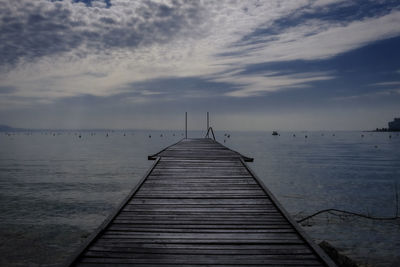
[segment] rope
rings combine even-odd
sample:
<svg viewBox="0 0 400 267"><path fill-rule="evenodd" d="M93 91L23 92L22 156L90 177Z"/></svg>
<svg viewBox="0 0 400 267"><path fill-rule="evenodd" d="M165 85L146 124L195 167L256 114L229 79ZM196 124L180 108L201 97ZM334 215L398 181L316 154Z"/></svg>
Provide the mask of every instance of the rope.
<svg viewBox="0 0 400 267"><path fill-rule="evenodd" d="M360 217L375 220L395 220L400 219L400 217L399 216L389 217L378 217L370 216L363 214L348 211L336 209L330 208L332 209L327 209L321 210L303 218L304 219L297 220L297 223L300 223L311 218L320 214L328 212L329 213L336 216L340 216L341 215L337 214L333 212L345 213L346 214Z"/></svg>

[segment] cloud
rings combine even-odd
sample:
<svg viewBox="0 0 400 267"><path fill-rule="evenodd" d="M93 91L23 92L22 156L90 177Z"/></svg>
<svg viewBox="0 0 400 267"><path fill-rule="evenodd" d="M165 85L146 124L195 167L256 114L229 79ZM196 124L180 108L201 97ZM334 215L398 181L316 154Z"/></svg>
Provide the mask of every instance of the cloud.
<svg viewBox="0 0 400 267"><path fill-rule="evenodd" d="M334 79L334 76L329 73L313 72L315 73L306 73L301 73L285 75L274 73L266 73L263 75L251 76L253 75L239 76L234 78L230 78L226 79L227 81L241 85L242 89L236 90L226 93L227 96L238 97L245 97L256 96L264 94L270 92L275 92L281 90L285 90L289 89L298 88L310 87L312 83L318 81L322 81ZM225 79L218 79L219 81L223 81Z"/></svg>
<svg viewBox="0 0 400 267"><path fill-rule="evenodd" d="M206 58L203 63L208 65L225 64L215 60L214 55L225 55L228 59L244 59L249 63L264 61L322 58L331 56L357 47L369 42L398 35L399 12L395 11L396 3L392 1L385 1L385 6L369 1L348 1L344 8L343 1L313 1L309 0L289 1L269 1L264 3L239 1L235 5L225 1L136 1L116 0L112 2L100 1L90 1L76 2L72 1L20 0L12 1L0 0L2 7L0 11L1 24L0 29L0 61L2 65L14 65L19 62L30 62L46 57L52 57L52 62L61 56L76 61L89 55L114 57L115 54L132 59L146 57L148 61L171 51L175 58L187 61L195 54ZM346 13L347 18L337 14ZM372 15L366 10L373 10Z"/></svg>
<svg viewBox="0 0 400 267"><path fill-rule="evenodd" d="M138 47L150 45L154 43L167 43L175 36L181 34L186 35L197 34L193 31L185 31L186 26L195 25L201 26L202 7L195 1L191 2L171 1L164 4L153 1L127 1L119 0L113 1L112 8L107 8L107 3L103 1L91 1L89 6L68 1L58 1L52 2L44 0L31 1L25 0L8 1L2 0L0 12L1 23L0 30L0 61L2 65L14 65L20 61L30 62L45 56L59 55L63 53L72 52L71 56L78 59L89 54L107 53L109 49L134 49Z"/></svg>
<svg viewBox="0 0 400 267"><path fill-rule="evenodd" d="M319 20L312 20L302 24L282 30L280 33L275 35L273 39L269 36L260 35L253 40L251 44L243 45L234 48L229 51L233 52L242 51L247 51L245 58L248 63L283 61L303 59L309 60L329 58L378 40L382 40L400 35L400 29L398 26L400 23L400 11L394 11L381 17L376 17L370 18L360 21L356 21L343 25L336 23L326 22ZM233 61L242 61L242 58L230 57L231 62L228 55L226 61L233 65Z"/></svg>
<svg viewBox="0 0 400 267"><path fill-rule="evenodd" d="M334 101L351 101L370 100L375 101L379 98L388 97L394 98L396 99L400 97L400 88L398 87L396 88L387 90L383 90L376 92L360 94L355 95L341 96L335 97L331 99Z"/></svg>
<svg viewBox="0 0 400 267"><path fill-rule="evenodd" d="M106 100L119 102L123 97L130 103L138 104L162 101L186 100L197 101L214 98L236 101L241 98L269 96L273 93L304 90L322 82L328 87L330 81L338 81L338 69L313 63L324 62L377 41L400 35L400 21L399 4L395 1L349 1L315 0L227 1L130 1L126 0L102 1L74 1L18 0L12 1L0 0L0 78L3 85L12 85L15 90L9 92L14 98L2 102L20 106L62 101L81 101L89 106L102 103ZM290 68L297 62L306 62L299 68ZM345 63L341 68L348 70ZM377 84L379 80L368 81Z"/></svg>
<svg viewBox="0 0 400 267"><path fill-rule="evenodd" d="M371 86L387 87L395 87L400 86L400 81L390 81L386 82L382 82L371 84Z"/></svg>
<svg viewBox="0 0 400 267"><path fill-rule="evenodd" d="M345 2L349 2L346 0L318 0L313 3L312 4L313 7L319 7L317 8L329 5L337 4L341 4Z"/></svg>

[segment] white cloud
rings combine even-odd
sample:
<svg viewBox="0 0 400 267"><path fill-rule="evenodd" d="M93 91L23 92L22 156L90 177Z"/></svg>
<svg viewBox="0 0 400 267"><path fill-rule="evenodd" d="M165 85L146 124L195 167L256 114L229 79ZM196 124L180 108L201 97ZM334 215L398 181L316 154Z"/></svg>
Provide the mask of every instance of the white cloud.
<svg viewBox="0 0 400 267"><path fill-rule="evenodd" d="M347 3L351 2L350 3L352 2L348 0L316 0L313 4L312 2L312 7L319 7L317 8L321 7L334 4L340 4Z"/></svg>
<svg viewBox="0 0 400 267"><path fill-rule="evenodd" d="M243 76L239 76L232 78L224 79L220 79L220 81L228 81L242 86L242 89L237 90L230 92L226 94L227 96L238 97L243 97L256 96L268 92L273 92L284 89L295 88L301 88L306 87L308 83L312 82L332 79L335 77L328 73L314 72L316 73L306 73L286 75L275 75L275 73L254 76L250 75Z"/></svg>
<svg viewBox="0 0 400 267"><path fill-rule="evenodd" d="M396 86L400 86L400 81L389 81L387 82L383 82L371 84L371 86L380 86L378 87L383 86L391 87Z"/></svg>
<svg viewBox="0 0 400 267"><path fill-rule="evenodd" d="M377 92L367 93L354 95L337 97L332 98L332 100L337 101L345 101L358 100L365 99L376 100L378 96L379 97L383 97L398 96L400 95L400 88L393 88L395 89L384 90Z"/></svg>
<svg viewBox="0 0 400 267"><path fill-rule="evenodd" d="M307 60L322 59L331 57L336 55L362 46L371 42L388 38L400 35L400 11L394 11L389 14L381 17L374 18L370 18L360 21L355 21L346 25L342 25L338 23L326 22L316 20L310 21L305 24L290 28L276 36L277 40L249 46L237 48L249 50L245 60L250 64L262 62L282 61L303 59ZM233 58L229 61L232 65L235 59Z"/></svg>

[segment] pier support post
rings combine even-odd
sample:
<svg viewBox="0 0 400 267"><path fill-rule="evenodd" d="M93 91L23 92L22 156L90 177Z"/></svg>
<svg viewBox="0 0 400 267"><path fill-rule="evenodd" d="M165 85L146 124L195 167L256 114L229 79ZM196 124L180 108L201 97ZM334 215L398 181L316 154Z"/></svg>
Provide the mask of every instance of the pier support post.
<svg viewBox="0 0 400 267"><path fill-rule="evenodd" d="M185 112L185 139L187 139L187 112Z"/></svg>
<svg viewBox="0 0 400 267"><path fill-rule="evenodd" d="M207 112L207 127L206 131L208 131L209 127L209 112Z"/></svg>

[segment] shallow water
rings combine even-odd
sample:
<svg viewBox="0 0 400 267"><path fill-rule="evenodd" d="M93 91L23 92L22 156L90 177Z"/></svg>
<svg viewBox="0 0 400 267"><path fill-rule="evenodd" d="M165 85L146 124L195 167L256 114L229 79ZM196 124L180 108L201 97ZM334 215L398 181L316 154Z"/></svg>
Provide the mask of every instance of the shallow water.
<svg viewBox="0 0 400 267"><path fill-rule="evenodd" d="M262 180L294 218L298 220L317 211L329 208L335 208L380 217L392 217L396 215L396 187L400 194L400 136L394 133L328 132L302 132L293 137L293 133L283 133L279 136L266 135L261 133L243 133L237 136L232 135L235 140L227 141L232 148L254 157L255 161L251 166ZM400 266L400 220L394 221L379 221L343 216L339 217L323 214L302 225L309 235L318 242L326 240L359 263L375 266Z"/></svg>
<svg viewBox="0 0 400 267"><path fill-rule="evenodd" d="M1 266L59 266L124 198L149 168L153 161L147 161L147 155L155 153L182 138L182 133L178 131L122 131L72 132L42 132L6 134L0 132L0 240ZM217 132L217 140L231 148L256 159L250 166L271 190L287 210L298 219L321 209L336 208L378 216L392 216L396 213L395 184L400 182L400 136L391 133L331 132L282 132L279 137L263 132L229 132L230 138L225 137L223 132ZM305 224L305 230L316 240L327 240L358 261L379 266L396 266L400 249L400 222L385 222L351 218L338 218L322 214ZM189 137L199 137L203 133L190 131Z"/></svg>

